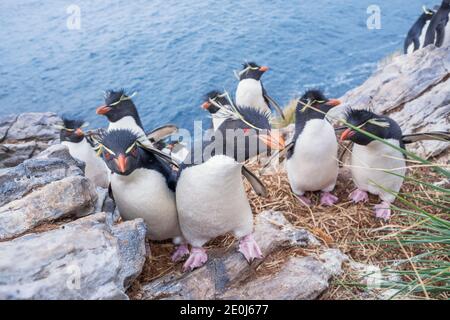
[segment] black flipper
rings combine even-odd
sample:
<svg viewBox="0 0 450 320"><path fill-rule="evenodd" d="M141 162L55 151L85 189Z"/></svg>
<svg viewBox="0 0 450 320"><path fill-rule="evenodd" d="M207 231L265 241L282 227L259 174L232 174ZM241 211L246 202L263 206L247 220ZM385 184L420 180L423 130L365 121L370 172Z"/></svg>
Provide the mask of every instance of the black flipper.
<svg viewBox="0 0 450 320"><path fill-rule="evenodd" d="M153 130L149 133L148 132L147 137L152 143L160 141L164 139L177 132L179 128L175 125L171 124L168 124L157 128Z"/></svg>
<svg viewBox="0 0 450 320"><path fill-rule="evenodd" d="M170 156L154 147L149 146L146 144L139 143L139 146L145 150L155 155L156 157L170 165L174 166L175 168L179 169L179 164L173 159Z"/></svg>
<svg viewBox="0 0 450 320"><path fill-rule="evenodd" d="M432 140L441 141L450 141L450 132L440 131L437 131L433 132L429 132L412 134L404 135L402 136L402 140L404 144L408 144L420 141Z"/></svg>
<svg viewBox="0 0 450 320"><path fill-rule="evenodd" d="M108 194L110 198L114 201L115 201L111 185L111 183L109 183L108 188Z"/></svg>
<svg viewBox="0 0 450 320"><path fill-rule="evenodd" d="M261 81L262 90L263 92L263 96L265 101L269 107L273 107L276 111L282 118L284 121L285 119L285 117L283 112L281 108L278 104L273 98L268 95Z"/></svg>
<svg viewBox="0 0 450 320"><path fill-rule="evenodd" d="M287 154L292 152L292 148L293 148L295 144L294 142L290 142L290 143L286 145L284 149L280 150L276 150L266 163L263 165L262 169L266 169L270 164L273 160L274 158L278 156L281 162L283 161Z"/></svg>
<svg viewBox="0 0 450 320"><path fill-rule="evenodd" d="M255 192L258 196L267 197L267 190L265 186L262 181L247 168L244 166L242 166L242 173L244 177L248 180L252 187Z"/></svg>

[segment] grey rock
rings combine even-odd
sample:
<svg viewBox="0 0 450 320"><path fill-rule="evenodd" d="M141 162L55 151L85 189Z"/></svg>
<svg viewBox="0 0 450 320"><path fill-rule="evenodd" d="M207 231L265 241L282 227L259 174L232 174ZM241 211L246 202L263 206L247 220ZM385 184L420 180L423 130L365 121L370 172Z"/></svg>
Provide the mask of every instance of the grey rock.
<svg viewBox="0 0 450 320"><path fill-rule="evenodd" d="M13 114L12 115L8 115L4 117L0 118L0 142L3 142L5 139L8 133L8 132L12 125L16 120L18 116Z"/></svg>
<svg viewBox="0 0 450 320"><path fill-rule="evenodd" d="M35 153L38 147L36 146L38 145L36 141L29 141L24 143L14 144L3 144L0 148L0 165L3 167L11 167L15 166L32 157Z"/></svg>
<svg viewBox="0 0 450 320"><path fill-rule="evenodd" d="M329 111L329 117L337 121L342 118L345 111L350 107L358 109L365 108L372 108L376 113L388 115L398 122L405 134L439 130L450 131L450 122L448 116L450 112L450 46L438 48L432 46L427 47L408 55L402 55L395 57L388 63L375 72L365 83L345 94L341 99L344 104ZM409 149L424 157L437 156L445 153L450 146L448 142L423 142L409 145Z"/></svg>
<svg viewBox="0 0 450 320"><path fill-rule="evenodd" d="M78 220L53 230L42 233L29 234L13 240L0 243L0 299L129 299L125 293L128 286L141 272L145 259L145 242L146 226L142 219L128 221L115 226L107 225L106 213L99 213Z"/></svg>
<svg viewBox="0 0 450 320"><path fill-rule="evenodd" d="M25 113L18 115L10 115L0 119L0 141L2 144L0 148L0 168L5 167L12 167L17 165L25 160L33 157L59 140L59 133L54 126L61 123L61 119L54 113Z"/></svg>
<svg viewBox="0 0 450 320"><path fill-rule="evenodd" d="M65 146L59 145L54 145L45 152L33 159L27 160L21 164L13 168L8 168L0 171L0 206L14 200L19 199L32 191L49 183L60 180L69 176L80 176L84 174L81 169L84 165L70 157L69 151Z"/></svg>
<svg viewBox="0 0 450 320"><path fill-rule="evenodd" d="M241 254L233 248L227 252L220 250L209 252L210 258L205 266L192 272L184 274L173 272L161 278L155 280L143 286L143 299L220 299L229 298L240 299L251 298L243 292L237 291L239 287L252 288L256 291L260 284L265 282L259 278L251 279L255 268L264 260L256 260L250 266L245 260ZM288 263L290 273L280 273L272 276L278 280L270 284L277 290L269 290L264 297L260 294L260 298L281 298L280 294L276 292L282 290L284 295L289 296L289 290L284 291L284 288L290 288L300 284L296 291L295 297L313 297L316 291L316 296L327 288L329 279L337 270L338 249L335 254L330 253L322 257L310 257L303 261L294 261L292 266ZM260 247L265 258L274 252L287 247L297 246L304 247L315 247L320 243L308 231L296 228L286 220L281 212L266 211L256 216L254 236ZM305 269L320 270L320 275L312 277L313 271L292 274L293 270L303 263ZM302 281L310 283L309 287L303 289L301 285ZM328 260L330 265L326 266ZM291 283L294 280L298 282Z"/></svg>
<svg viewBox="0 0 450 320"><path fill-rule="evenodd" d="M54 113L47 112L45 113L26 113L20 114L12 124L8 131L6 138L9 141L19 141L30 140L49 141L58 139L59 135L58 131L53 126L61 123L61 119Z"/></svg>
<svg viewBox="0 0 450 320"><path fill-rule="evenodd" d="M291 257L283 266L280 272L272 275L260 277L250 281L246 281L235 286L224 294L218 297L219 299L234 300L304 300L310 300L315 299L329 287L329 282L332 277L339 275L342 271L342 263L348 258L336 249L334 252L326 252L319 257L314 257L310 256L304 257Z"/></svg>
<svg viewBox="0 0 450 320"><path fill-rule="evenodd" d="M67 217L77 217L87 215L94 212L97 196L94 187L88 179L83 176L65 178L61 180L52 182L22 198L8 203L0 208L0 240L11 238L19 235L39 225Z"/></svg>

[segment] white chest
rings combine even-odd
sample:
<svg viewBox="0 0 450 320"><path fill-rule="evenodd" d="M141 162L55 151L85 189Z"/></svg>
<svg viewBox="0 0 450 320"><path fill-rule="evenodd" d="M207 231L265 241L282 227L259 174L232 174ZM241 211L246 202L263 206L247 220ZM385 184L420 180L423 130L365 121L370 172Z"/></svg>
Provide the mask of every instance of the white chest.
<svg viewBox="0 0 450 320"><path fill-rule="evenodd" d="M63 141L62 144L67 146L69 150L70 155L74 158L84 162L85 164L85 176L92 181L95 185L100 187L107 188L109 183L109 171L106 165L100 157L98 157L96 153L85 139L78 143L74 143L66 141Z"/></svg>
<svg viewBox="0 0 450 320"><path fill-rule="evenodd" d="M307 122L302 132L296 140L295 148L292 156L286 162L286 167L290 184L295 193L302 195L306 191L315 191L333 189L338 175L338 167L337 154L338 146L334 130L328 121L319 119L315 119Z"/></svg>
<svg viewBox="0 0 450 320"><path fill-rule="evenodd" d="M242 166L229 157L220 155L213 157L203 164L188 168L182 172L177 185L177 204L180 222L183 233L190 242L195 244L196 240L203 242L228 232L237 230L241 228L247 228L251 233L252 225L252 215L250 206L244 189L241 172Z"/></svg>
<svg viewBox="0 0 450 320"><path fill-rule="evenodd" d="M156 240L162 240L172 238L180 235L175 202L175 195L168 187L164 176L155 170L142 169L138 169L127 176L123 176L115 174L111 175L111 185L115 200L121 215L124 219L129 220L137 218L143 218L147 224L150 238Z"/></svg>
<svg viewBox="0 0 450 320"><path fill-rule="evenodd" d="M239 82L236 92L236 101L237 105L245 106L249 106L259 108L265 110L269 108L263 97L263 93L262 89L261 82L254 79L244 79Z"/></svg>
<svg viewBox="0 0 450 320"><path fill-rule="evenodd" d="M384 200L391 202L396 198L388 193L385 189L398 193L403 182L403 178L390 174L392 172L400 175L404 175L406 171L406 164L402 153L378 141L373 141L366 146L354 144L352 152L351 163L351 170L353 179L358 188L380 196ZM399 146L399 141L392 139L386 140L395 146Z"/></svg>
<svg viewBox="0 0 450 320"><path fill-rule="evenodd" d="M145 134L141 127L139 127L133 117L129 116L127 116L115 122L110 122L108 128L108 130L127 129L131 130L137 134L141 135L145 135Z"/></svg>

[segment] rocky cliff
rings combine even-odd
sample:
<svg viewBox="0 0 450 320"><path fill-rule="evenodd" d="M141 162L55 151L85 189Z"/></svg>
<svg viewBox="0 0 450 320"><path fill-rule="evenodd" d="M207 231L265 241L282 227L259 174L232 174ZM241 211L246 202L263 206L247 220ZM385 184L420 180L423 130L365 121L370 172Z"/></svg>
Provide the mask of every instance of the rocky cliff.
<svg viewBox="0 0 450 320"><path fill-rule="evenodd" d="M52 113L28 113L0 118L0 264L0 299L128 299L127 290L142 272L145 261L152 261L145 242L146 225L140 219L124 222L117 218L112 201L105 190L95 189L89 180L84 177L84 165L71 158L66 148L58 144L58 136L53 126L61 120ZM288 222L285 213L268 210L257 214L255 218L255 237L260 245L265 258L250 265L236 251L236 243L213 249L210 260L205 267L183 275L178 268L153 279L139 283L139 290L133 293L133 298L142 299L316 299L327 289L332 278L342 272L342 265L348 257L318 240L311 233ZM450 48L427 47L410 55L396 57L378 70L361 86L347 93L342 99L344 104L331 115L338 120L347 107L370 108L379 113L388 114L399 122L405 133L450 129ZM427 142L411 146L413 150L427 157L448 155L449 144L442 142ZM293 249L302 251L301 255L286 255L281 265L267 274L257 272L262 265L274 265L273 257Z"/></svg>

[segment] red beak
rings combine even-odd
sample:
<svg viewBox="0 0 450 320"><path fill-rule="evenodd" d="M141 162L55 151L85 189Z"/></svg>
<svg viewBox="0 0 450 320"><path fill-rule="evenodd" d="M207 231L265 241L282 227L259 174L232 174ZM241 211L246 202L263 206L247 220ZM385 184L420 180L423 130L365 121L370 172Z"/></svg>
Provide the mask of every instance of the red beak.
<svg viewBox="0 0 450 320"><path fill-rule="evenodd" d="M211 103L209 102L205 102L200 106L205 110L209 109L209 108L211 105Z"/></svg>
<svg viewBox="0 0 450 320"><path fill-rule="evenodd" d="M265 72L269 70L269 67L267 66L262 66L258 69L262 72Z"/></svg>
<svg viewBox="0 0 450 320"><path fill-rule="evenodd" d="M356 133L349 128L347 129L341 134L340 138L340 142L344 142L343 141L348 139Z"/></svg>
<svg viewBox="0 0 450 320"><path fill-rule="evenodd" d="M79 128L75 130L75 134L80 137L84 136L84 133L81 128Z"/></svg>
<svg viewBox="0 0 450 320"><path fill-rule="evenodd" d="M96 109L96 113L99 115L104 115L108 113L111 109L112 108L106 105L102 105L104 106L101 106Z"/></svg>
<svg viewBox="0 0 450 320"><path fill-rule="evenodd" d="M120 154L116 160L115 158L115 162L119 171L122 173L125 173L127 165L127 158L122 154Z"/></svg>
<svg viewBox="0 0 450 320"><path fill-rule="evenodd" d="M326 104L333 107L339 106L341 103L341 101L337 99L329 99Z"/></svg>

